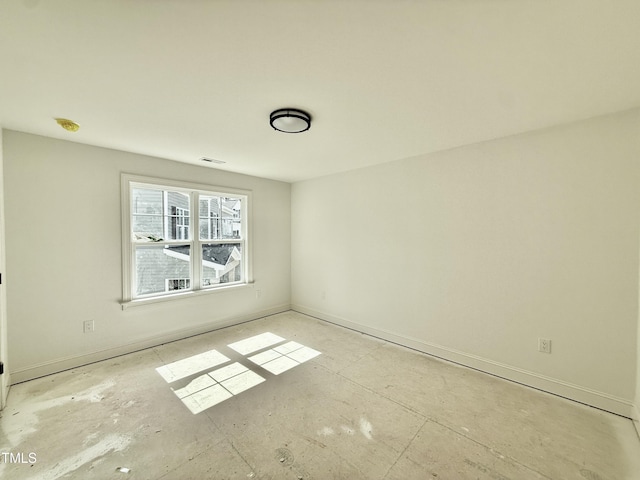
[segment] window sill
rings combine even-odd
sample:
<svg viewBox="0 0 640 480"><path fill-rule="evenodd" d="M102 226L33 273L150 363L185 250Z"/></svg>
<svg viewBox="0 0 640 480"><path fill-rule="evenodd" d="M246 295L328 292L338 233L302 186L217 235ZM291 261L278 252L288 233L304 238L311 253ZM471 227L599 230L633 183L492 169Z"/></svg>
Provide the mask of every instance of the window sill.
<svg viewBox="0 0 640 480"><path fill-rule="evenodd" d="M177 301L182 299L186 299L227 292L235 291L254 287L254 282L246 283L232 285L228 286L202 290L184 292L159 296L155 297L151 297L120 302L122 310L126 310L130 308L159 303Z"/></svg>

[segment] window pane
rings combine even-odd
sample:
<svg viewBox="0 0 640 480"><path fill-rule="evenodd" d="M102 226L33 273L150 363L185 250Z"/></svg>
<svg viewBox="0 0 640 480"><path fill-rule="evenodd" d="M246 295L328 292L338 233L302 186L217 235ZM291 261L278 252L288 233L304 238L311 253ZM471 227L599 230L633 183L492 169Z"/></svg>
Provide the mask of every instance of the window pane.
<svg viewBox="0 0 640 480"><path fill-rule="evenodd" d="M136 295L139 296L187 289L191 288L190 261L190 249L189 245L172 246L145 245L136 247L135 251L136 273Z"/></svg>
<svg viewBox="0 0 640 480"><path fill-rule="evenodd" d="M190 199L188 195L178 192L166 191L167 207L166 209L168 218L166 223L167 233L166 238L172 240L189 240L189 209Z"/></svg>
<svg viewBox="0 0 640 480"><path fill-rule="evenodd" d="M241 238L241 199L237 198L200 195L199 210L200 218L199 225L200 239L204 240L237 239Z"/></svg>
<svg viewBox="0 0 640 480"><path fill-rule="evenodd" d="M162 212L163 196L162 191L145 189L132 189L132 231L137 241L157 241L164 239Z"/></svg>
<svg viewBox="0 0 640 480"><path fill-rule="evenodd" d="M199 198L199 225L200 239L204 240L219 239L220 221L220 208L221 210L220 198L216 196L201 195Z"/></svg>
<svg viewBox="0 0 640 480"><path fill-rule="evenodd" d="M210 230L209 221L201 216L199 222L199 237L200 239L209 240L213 238L210 232Z"/></svg>
<svg viewBox="0 0 640 480"><path fill-rule="evenodd" d="M202 246L202 287L214 286L220 284L238 282L243 280L242 275L242 244L220 244L218 245L206 244Z"/></svg>
<svg viewBox="0 0 640 480"><path fill-rule="evenodd" d="M190 212L190 198L188 194L179 192L134 188L132 192L132 231L137 241L189 240Z"/></svg>
<svg viewBox="0 0 640 480"><path fill-rule="evenodd" d="M136 215L134 214L132 218L132 225L134 236L137 241L160 241L164 239L163 230L163 220L162 216L140 215Z"/></svg>
<svg viewBox="0 0 640 480"><path fill-rule="evenodd" d="M241 200L237 198L222 198L222 216L221 239L237 239L241 238Z"/></svg>
<svg viewBox="0 0 640 480"><path fill-rule="evenodd" d="M134 188L132 191L132 211L134 214L161 215L163 214L163 192L159 190L140 189Z"/></svg>

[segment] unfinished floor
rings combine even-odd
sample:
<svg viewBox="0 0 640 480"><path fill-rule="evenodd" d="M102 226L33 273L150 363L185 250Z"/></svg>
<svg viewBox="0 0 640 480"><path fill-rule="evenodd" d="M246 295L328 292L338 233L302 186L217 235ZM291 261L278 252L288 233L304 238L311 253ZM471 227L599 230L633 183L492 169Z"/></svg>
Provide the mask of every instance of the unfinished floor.
<svg viewBox="0 0 640 480"><path fill-rule="evenodd" d="M458 479L525 480L529 479L596 480L640 479L640 441L630 420L474 371L293 312L288 312L12 386L7 407L2 413L0 451L14 455L0 460L1 479L252 479Z"/></svg>

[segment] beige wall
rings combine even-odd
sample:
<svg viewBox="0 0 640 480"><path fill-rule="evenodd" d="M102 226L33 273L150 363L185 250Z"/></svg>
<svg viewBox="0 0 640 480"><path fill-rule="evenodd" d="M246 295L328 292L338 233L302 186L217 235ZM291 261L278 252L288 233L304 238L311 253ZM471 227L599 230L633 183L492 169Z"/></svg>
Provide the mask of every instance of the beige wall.
<svg viewBox="0 0 640 480"><path fill-rule="evenodd" d="M638 139L639 110L465 147L449 151L293 184L292 191L292 306L297 309L499 375L630 416L636 392L640 170ZM552 355L537 352L537 337L552 339Z"/></svg>
<svg viewBox="0 0 640 480"><path fill-rule="evenodd" d="M11 281L7 289L10 356L13 380L17 381L160 342L290 308L290 184L278 182L128 153L4 130L7 268ZM121 172L251 190L253 195L253 268L255 287L121 310L120 302L122 295L120 178ZM83 334L82 322L95 319L95 333ZM256 298L255 288L261 290L260 298Z"/></svg>

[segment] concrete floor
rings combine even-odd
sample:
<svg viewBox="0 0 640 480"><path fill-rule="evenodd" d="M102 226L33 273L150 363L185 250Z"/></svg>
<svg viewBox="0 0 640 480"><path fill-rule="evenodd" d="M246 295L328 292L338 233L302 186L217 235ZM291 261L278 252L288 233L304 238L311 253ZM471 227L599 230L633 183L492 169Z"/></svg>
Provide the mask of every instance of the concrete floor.
<svg viewBox="0 0 640 480"><path fill-rule="evenodd" d="M17 385L11 389L7 408L1 414L0 452L10 452L17 463L0 459L0 478L13 479L282 479L480 479L503 480L554 479L601 480L640 479L640 441L630 420L435 359L428 356L292 312L288 312Z"/></svg>

